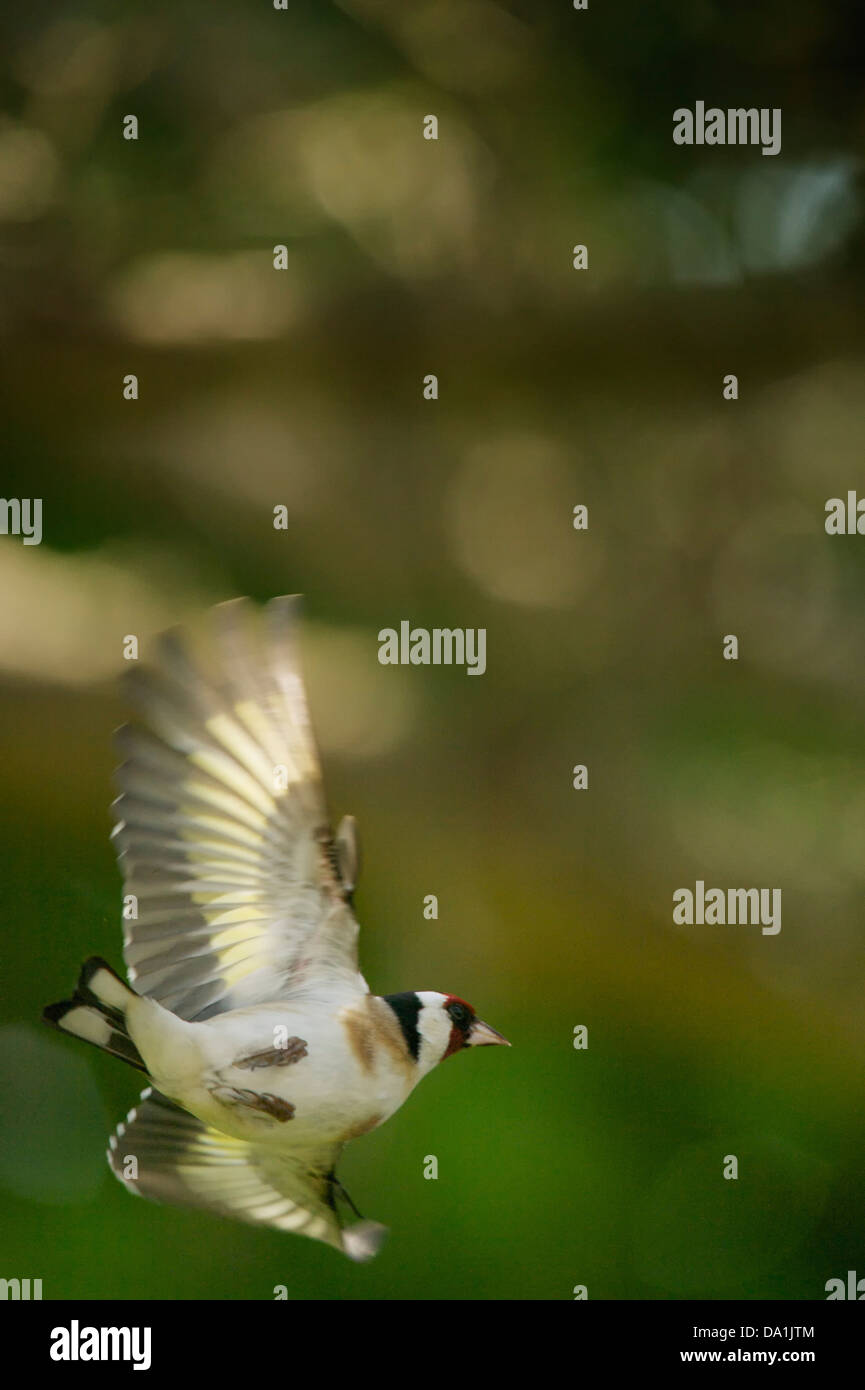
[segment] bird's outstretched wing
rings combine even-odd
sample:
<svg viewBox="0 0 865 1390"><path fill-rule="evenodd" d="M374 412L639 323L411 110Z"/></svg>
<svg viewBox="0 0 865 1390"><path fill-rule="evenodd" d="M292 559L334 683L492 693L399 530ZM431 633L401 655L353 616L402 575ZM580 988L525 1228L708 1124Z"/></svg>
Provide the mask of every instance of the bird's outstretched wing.
<svg viewBox="0 0 865 1390"><path fill-rule="evenodd" d="M319 1154L315 1163L285 1156L262 1146L255 1146L208 1127L156 1091L148 1088L110 1140L108 1159L113 1172L130 1189L155 1201L206 1209L220 1215L317 1239L337 1248L357 1262L373 1258L387 1233L385 1226L366 1220L344 1227L337 1210L338 1185L332 1172L339 1146Z"/></svg>
<svg viewBox="0 0 865 1390"><path fill-rule="evenodd" d="M158 639L152 664L132 669L125 678L129 697L142 722L119 730L118 742L125 759L116 776L122 794L114 804L117 820L113 836L125 881L124 952L131 983L184 1019L200 1021L227 1010L273 1001L327 979L365 992L356 957L357 924L350 907L351 885L343 881L328 818L296 646L298 598L274 599L262 614L245 598L217 606L199 644L175 630Z"/></svg>

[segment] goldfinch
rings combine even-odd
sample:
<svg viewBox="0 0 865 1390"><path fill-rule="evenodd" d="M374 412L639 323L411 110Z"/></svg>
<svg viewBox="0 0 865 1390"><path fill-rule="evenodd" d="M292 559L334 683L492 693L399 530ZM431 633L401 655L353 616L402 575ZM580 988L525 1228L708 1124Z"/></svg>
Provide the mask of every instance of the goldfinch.
<svg viewBox="0 0 865 1390"><path fill-rule="evenodd" d="M317 1239L362 1262L376 1255L387 1228L361 1219L334 1174L343 1145L387 1121L438 1062L465 1048L506 1043L462 998L429 990L372 996L357 966L358 924L351 905L359 867L356 822L346 816L335 838L330 829L297 651L297 597L273 599L262 615L244 598L214 608L202 644L174 630L159 639L153 668L134 668L125 678L140 723L118 731L122 755L113 839L124 878L124 953L129 985L98 957L85 962L73 998L45 1008L45 1021L120 1058L147 1075L149 1086L109 1142L108 1164L127 1188L158 1201L186 1205Z"/></svg>

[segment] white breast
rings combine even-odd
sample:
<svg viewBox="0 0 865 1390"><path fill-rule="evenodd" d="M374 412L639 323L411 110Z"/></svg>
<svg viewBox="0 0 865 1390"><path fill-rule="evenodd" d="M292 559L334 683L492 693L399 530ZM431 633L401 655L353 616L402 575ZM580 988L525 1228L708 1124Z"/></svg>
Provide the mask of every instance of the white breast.
<svg viewBox="0 0 865 1390"><path fill-rule="evenodd" d="M182 1077L163 1078L153 1075L154 1084L178 1101L205 1122L241 1139L297 1149L345 1141L383 1122L405 1101L415 1082L386 1049L362 1060L350 1042L340 1009L322 1008L318 1000L314 1007L266 1005L227 1013L191 1027L198 1045L198 1065ZM214 1086L267 1093L294 1106L294 1117L283 1122L243 1105L226 1105L212 1095ZM297 1062L246 1069L236 1065L237 1061L284 1046L288 1038L301 1038L307 1051Z"/></svg>

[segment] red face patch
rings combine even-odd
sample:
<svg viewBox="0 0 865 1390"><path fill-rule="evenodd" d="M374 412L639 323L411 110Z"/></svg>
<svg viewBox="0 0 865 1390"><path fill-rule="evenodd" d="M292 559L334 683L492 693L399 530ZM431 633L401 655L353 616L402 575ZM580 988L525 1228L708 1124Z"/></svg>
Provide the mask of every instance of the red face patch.
<svg viewBox="0 0 865 1390"><path fill-rule="evenodd" d="M475 1013L471 1005L457 996L447 995L444 1007L445 1011L451 1019L452 1025L447 1049L444 1054L442 1060L467 1046L469 1034L476 1019Z"/></svg>
<svg viewBox="0 0 865 1390"><path fill-rule="evenodd" d="M475 1012L472 1006L466 1001L458 996L452 995L446 996L445 1010L448 1010L452 1004L462 1005L467 1011L473 1020L475 1016Z"/></svg>

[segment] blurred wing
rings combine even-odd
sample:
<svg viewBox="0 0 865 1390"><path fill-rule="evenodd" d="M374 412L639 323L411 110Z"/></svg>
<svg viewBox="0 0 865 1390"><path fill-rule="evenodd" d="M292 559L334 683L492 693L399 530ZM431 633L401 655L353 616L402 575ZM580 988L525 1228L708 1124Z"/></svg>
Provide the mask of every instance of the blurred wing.
<svg viewBox="0 0 865 1390"><path fill-rule="evenodd" d="M122 793L114 805L118 821L113 834L127 894L124 954L131 983L184 1019L200 1021L222 1011L273 1001L327 976L365 992L366 986L357 972L357 926L339 873L296 649L297 599L273 599L263 617L248 600L238 600L212 609L209 640L198 647L175 630L158 639L153 666L132 669L125 680L142 725L121 728L117 740L126 759L116 775Z"/></svg>
<svg viewBox="0 0 865 1390"><path fill-rule="evenodd" d="M219 1215L321 1240L360 1262L375 1256L387 1229L375 1222L362 1222L343 1229L336 1207L337 1184L332 1169L340 1146L322 1152L319 1163L291 1159L225 1135L205 1125L159 1093L148 1088L109 1141L108 1160L113 1172L129 1189L155 1201L204 1209Z"/></svg>

